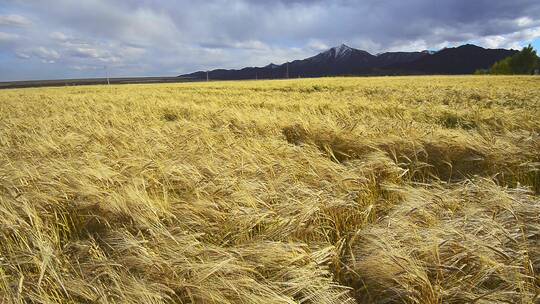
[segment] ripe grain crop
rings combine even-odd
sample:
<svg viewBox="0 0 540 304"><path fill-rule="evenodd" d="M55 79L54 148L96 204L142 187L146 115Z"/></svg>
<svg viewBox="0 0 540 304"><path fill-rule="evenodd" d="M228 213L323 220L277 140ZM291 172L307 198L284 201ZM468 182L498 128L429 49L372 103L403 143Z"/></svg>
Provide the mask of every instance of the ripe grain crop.
<svg viewBox="0 0 540 304"><path fill-rule="evenodd" d="M0 90L0 303L538 303L540 295L540 77L485 77L462 77L330 78L326 79L74 87Z"/></svg>

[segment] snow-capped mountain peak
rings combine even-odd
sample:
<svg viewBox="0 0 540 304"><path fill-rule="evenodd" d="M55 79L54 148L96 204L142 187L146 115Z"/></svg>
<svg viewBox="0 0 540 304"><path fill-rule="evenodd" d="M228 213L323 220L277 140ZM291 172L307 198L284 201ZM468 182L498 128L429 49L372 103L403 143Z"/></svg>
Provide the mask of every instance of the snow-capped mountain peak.
<svg viewBox="0 0 540 304"><path fill-rule="evenodd" d="M266 66L264 67L267 68L274 69L279 68L279 65L273 64L275 63L271 63Z"/></svg>
<svg viewBox="0 0 540 304"><path fill-rule="evenodd" d="M368 57L375 57L370 54L364 51L358 50L350 47L342 43L341 45L331 48L315 56L308 58L309 61L318 63L330 61L331 62L344 62L351 59L355 57L363 57L358 59L358 60L362 61L366 61L371 59Z"/></svg>
<svg viewBox="0 0 540 304"><path fill-rule="evenodd" d="M328 57L336 59L339 59L347 56L352 53L354 49L344 44L339 45L341 46L337 46L330 49L322 53L322 55L323 55L328 58Z"/></svg>
<svg viewBox="0 0 540 304"><path fill-rule="evenodd" d="M350 47L344 44L340 44L342 45L333 48L330 50L333 50L334 56L335 58L339 58L345 56L354 50Z"/></svg>

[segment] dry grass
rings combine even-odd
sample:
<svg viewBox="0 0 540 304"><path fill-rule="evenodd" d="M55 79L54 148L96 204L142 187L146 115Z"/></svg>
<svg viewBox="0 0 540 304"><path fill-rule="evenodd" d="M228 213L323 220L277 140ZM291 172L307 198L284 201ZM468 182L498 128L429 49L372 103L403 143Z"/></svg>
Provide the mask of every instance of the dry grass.
<svg viewBox="0 0 540 304"><path fill-rule="evenodd" d="M305 80L32 89L0 91L0 303L470 303L534 303L540 300L540 79L531 77L407 77L403 78L338 78Z"/></svg>

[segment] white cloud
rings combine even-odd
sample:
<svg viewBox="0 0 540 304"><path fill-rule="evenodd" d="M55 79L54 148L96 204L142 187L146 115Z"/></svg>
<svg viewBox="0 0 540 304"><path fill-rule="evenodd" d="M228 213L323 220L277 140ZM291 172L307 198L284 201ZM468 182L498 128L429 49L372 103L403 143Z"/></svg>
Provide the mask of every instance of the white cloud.
<svg viewBox="0 0 540 304"><path fill-rule="evenodd" d="M44 63L54 63L59 59L61 58L60 53L55 50L41 46L34 48L30 48L24 51L18 51L16 54L19 58L24 59L28 59L34 57L39 59Z"/></svg>
<svg viewBox="0 0 540 304"><path fill-rule="evenodd" d="M21 52L16 52L16 56L21 59L30 59L31 57L31 56L25 53Z"/></svg>
<svg viewBox="0 0 540 304"><path fill-rule="evenodd" d="M86 48L78 47L72 50L72 55L85 58L98 58L104 55L98 50L93 48Z"/></svg>
<svg viewBox="0 0 540 304"><path fill-rule="evenodd" d="M57 31L50 34L49 37L53 39L53 40L60 41L65 42L63 41L67 41L71 38L65 34Z"/></svg>
<svg viewBox="0 0 540 304"><path fill-rule="evenodd" d="M20 27L27 26L31 25L31 21L25 17L20 15L12 14L10 15L0 15L0 26L16 26Z"/></svg>
<svg viewBox="0 0 540 304"><path fill-rule="evenodd" d="M95 41L88 41L72 39L68 41L63 41L60 45L64 53L70 56L68 59L82 63L73 66L88 66L89 63L101 65L104 63L115 64L124 64L138 59L147 52L144 48L136 47L113 42L109 43L103 43Z"/></svg>
<svg viewBox="0 0 540 304"><path fill-rule="evenodd" d="M20 36L16 34L7 33L3 32L0 32L0 43L5 42L9 42L17 40Z"/></svg>
<svg viewBox="0 0 540 304"><path fill-rule="evenodd" d="M540 37L540 26L531 28L503 35L492 35L478 38L474 42L485 46L491 48L507 48L520 49L523 45L536 39Z"/></svg>
<svg viewBox="0 0 540 304"><path fill-rule="evenodd" d="M327 44L317 39L311 39L308 44L307 47L315 51L322 51L326 50L330 48Z"/></svg>
<svg viewBox="0 0 540 304"><path fill-rule="evenodd" d="M234 48L243 49L261 50L265 50L270 49L268 45L258 40L249 40L247 41L241 41L233 43L232 45Z"/></svg>
<svg viewBox="0 0 540 304"><path fill-rule="evenodd" d="M527 17L521 17L516 19L515 21L518 26L523 27L529 26L535 23L534 20L529 17L525 16Z"/></svg>
<svg viewBox="0 0 540 304"><path fill-rule="evenodd" d="M91 71L100 70L104 70L104 68L103 66L87 65L72 65L74 66L70 66L70 68L79 71Z"/></svg>

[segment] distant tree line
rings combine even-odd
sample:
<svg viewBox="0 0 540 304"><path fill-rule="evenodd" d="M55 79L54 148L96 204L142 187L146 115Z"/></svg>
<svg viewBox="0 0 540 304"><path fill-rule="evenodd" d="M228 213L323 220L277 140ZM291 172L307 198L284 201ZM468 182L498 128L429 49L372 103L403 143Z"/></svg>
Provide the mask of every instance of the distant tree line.
<svg viewBox="0 0 540 304"><path fill-rule="evenodd" d="M497 62L489 69L477 70L474 74L482 74L505 75L528 75L532 74L537 73L540 68L540 59L537 55L536 51L530 44L526 47L525 47L519 52L514 55Z"/></svg>

